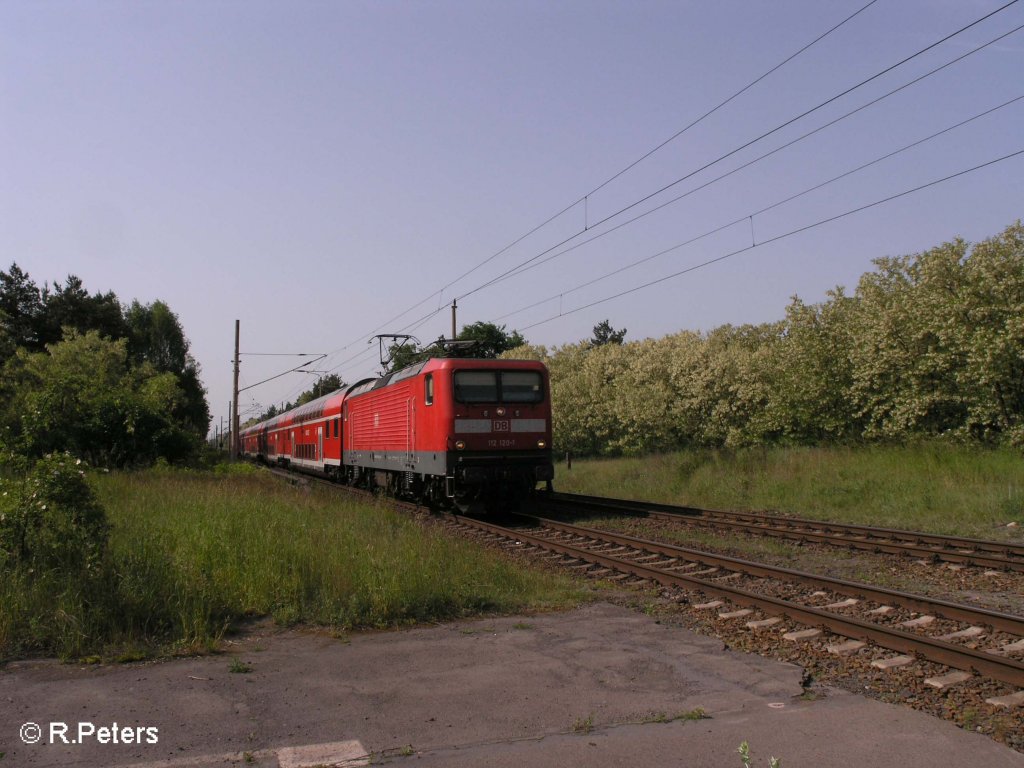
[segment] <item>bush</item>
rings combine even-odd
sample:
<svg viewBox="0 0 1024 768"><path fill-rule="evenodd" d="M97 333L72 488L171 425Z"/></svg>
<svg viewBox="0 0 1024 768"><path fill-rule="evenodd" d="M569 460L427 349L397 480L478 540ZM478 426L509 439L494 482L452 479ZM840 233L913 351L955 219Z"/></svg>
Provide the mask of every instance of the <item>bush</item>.
<svg viewBox="0 0 1024 768"><path fill-rule="evenodd" d="M24 460L9 456L6 461L5 477L0 480L0 570L12 571L16 569L28 574L40 576L54 571L82 576L98 574L106 550L109 528L104 511L86 480L81 460L66 454L50 454L30 467Z"/></svg>

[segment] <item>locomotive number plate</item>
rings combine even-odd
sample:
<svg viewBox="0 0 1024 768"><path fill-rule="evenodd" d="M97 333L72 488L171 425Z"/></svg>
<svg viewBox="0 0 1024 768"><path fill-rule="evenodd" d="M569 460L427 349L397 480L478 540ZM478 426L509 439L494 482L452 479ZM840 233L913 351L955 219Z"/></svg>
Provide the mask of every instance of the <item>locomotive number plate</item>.
<svg viewBox="0 0 1024 768"><path fill-rule="evenodd" d="M511 424L510 420L492 420L492 432L511 432Z"/></svg>

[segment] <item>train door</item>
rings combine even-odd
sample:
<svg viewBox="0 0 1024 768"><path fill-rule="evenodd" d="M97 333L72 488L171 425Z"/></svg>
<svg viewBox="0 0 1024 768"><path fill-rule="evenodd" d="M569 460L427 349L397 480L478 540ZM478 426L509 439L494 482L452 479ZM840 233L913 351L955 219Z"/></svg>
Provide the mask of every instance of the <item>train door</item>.
<svg viewBox="0 0 1024 768"><path fill-rule="evenodd" d="M416 415L415 398L410 398L407 402L407 424L406 435L407 443L406 458L407 466L413 466L415 462L415 445Z"/></svg>
<svg viewBox="0 0 1024 768"><path fill-rule="evenodd" d="M319 426L317 429L317 451L318 451L316 459L322 462L324 458L323 449L323 426Z"/></svg>

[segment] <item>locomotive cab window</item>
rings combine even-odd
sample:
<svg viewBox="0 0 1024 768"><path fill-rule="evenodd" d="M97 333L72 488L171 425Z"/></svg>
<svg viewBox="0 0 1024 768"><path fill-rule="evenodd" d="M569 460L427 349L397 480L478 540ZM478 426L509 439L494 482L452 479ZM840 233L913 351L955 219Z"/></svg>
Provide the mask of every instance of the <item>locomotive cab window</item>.
<svg viewBox="0 0 1024 768"><path fill-rule="evenodd" d="M535 371L456 371L454 375L455 400L467 404L524 403L528 404L539 403L543 400L543 383L541 374Z"/></svg>
<svg viewBox="0 0 1024 768"><path fill-rule="evenodd" d="M432 374L427 374L424 380L424 403L429 406L433 404L434 396L434 383Z"/></svg>
<svg viewBox="0 0 1024 768"><path fill-rule="evenodd" d="M454 385L455 399L464 404L483 403L496 403L498 399L498 380L497 373L493 371L456 371L454 375Z"/></svg>
<svg viewBox="0 0 1024 768"><path fill-rule="evenodd" d="M539 403L543 399L542 378L537 371L502 371L501 376L501 394L503 403Z"/></svg>

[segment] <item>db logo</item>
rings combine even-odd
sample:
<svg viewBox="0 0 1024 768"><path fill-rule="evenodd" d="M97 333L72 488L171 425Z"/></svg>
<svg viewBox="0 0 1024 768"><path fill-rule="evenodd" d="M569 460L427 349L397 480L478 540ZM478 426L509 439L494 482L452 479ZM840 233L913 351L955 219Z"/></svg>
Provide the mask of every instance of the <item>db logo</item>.
<svg viewBox="0 0 1024 768"><path fill-rule="evenodd" d="M492 432L511 432L510 420L492 420Z"/></svg>

